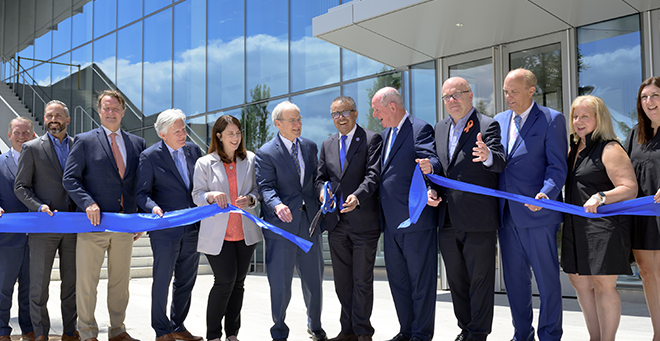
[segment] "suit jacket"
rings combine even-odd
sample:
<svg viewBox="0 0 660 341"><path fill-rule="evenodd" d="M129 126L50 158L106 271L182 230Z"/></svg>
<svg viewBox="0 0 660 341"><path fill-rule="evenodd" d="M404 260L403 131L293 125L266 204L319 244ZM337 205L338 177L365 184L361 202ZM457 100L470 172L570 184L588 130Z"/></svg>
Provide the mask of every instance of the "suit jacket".
<svg viewBox="0 0 660 341"><path fill-rule="evenodd" d="M475 109L470 116L457 144L450 163L448 154L449 146L449 137L452 118L450 117L437 123L435 127L435 138L438 157L444 171L444 176L451 179L486 187L497 189L498 183L498 173L502 171L506 165L506 159L503 146L500 142L500 126L495 120L480 113ZM449 189L444 189L443 200L449 213L452 226L458 231L496 231L500 226L498 199L494 197ZM490 167L485 167L482 162L474 162L472 153L476 143L478 133L481 133L482 139L488 147L492 155L493 163ZM441 227L444 222L444 210L442 206L439 210L439 221ZM475 214L475 209L479 210L479 214Z"/></svg>
<svg viewBox="0 0 660 341"><path fill-rule="evenodd" d="M164 212L190 208L195 206L191 195L195 162L202 156L201 148L195 144L188 141L182 148L186 163L189 186L186 186L164 141L160 141L143 151L140 155L137 175L136 196L137 204L143 211L151 213L154 207L159 206ZM186 226L181 226L149 232L150 239L159 238L172 240L180 238L183 234ZM198 224L193 224L196 229Z"/></svg>
<svg viewBox="0 0 660 341"><path fill-rule="evenodd" d="M196 205L201 206L208 205L206 194L213 191L225 192L228 197L230 192L229 181L224 165L218 153L214 152L199 159L195 165L192 197ZM226 232L229 214L221 214L202 220L199 232L198 251L206 254L217 255L221 252ZM256 158L254 153L247 151L247 158L242 160L237 158L236 163L236 172L237 192L238 196L252 196L255 200L255 204L242 209L256 216L255 206L260 197L255 176L255 162ZM263 239L260 227L243 215L242 222L246 245L253 245ZM230 198L230 203L234 198Z"/></svg>
<svg viewBox="0 0 660 341"><path fill-rule="evenodd" d="M431 125L419 119L409 116L403 124L395 140L387 160L381 160L381 174L379 186L379 195L381 210L381 225L384 231L392 233L403 233L420 231L437 227L437 212L434 207L426 206L422 212L417 223L403 229L397 229L399 224L409 218L408 199L413 172L417 164L414 159L428 158L433 166L434 172L438 172L442 167L436 154L433 129ZM387 128L381 134L383 142L383 158L388 144L388 138L392 128Z"/></svg>
<svg viewBox="0 0 660 341"><path fill-rule="evenodd" d="M62 184L63 171L48 132L40 137L27 142L22 147L22 151L19 160L17 175L14 190L16 195L28 208L31 212L38 212L41 205L46 204L52 211L57 210L61 212L67 212L71 209L76 209ZM68 136L66 141L62 141L69 144L70 149L74 141Z"/></svg>
<svg viewBox="0 0 660 341"><path fill-rule="evenodd" d="M10 152L0 155L0 207L7 213L29 212L27 208L14 194L14 183L17 170L17 166ZM23 233L0 233L0 247L21 247L27 245L27 234Z"/></svg>
<svg viewBox="0 0 660 341"><path fill-rule="evenodd" d="M124 213L137 213L136 190L137 169L140 154L145 148L145 140L135 135L121 131L126 150L125 174L123 179L119 176L118 169L105 130L100 126L98 129L76 135L66 165L63 177L63 184L70 196L78 206L78 210L84 212L88 206L97 203L102 212L119 212L121 207L121 199L123 195Z"/></svg>
<svg viewBox="0 0 660 341"><path fill-rule="evenodd" d="M306 214L311 223L320 206L319 201L315 194L314 185L317 169L317 146L313 141L300 137L300 147L302 156L305 163L305 171L303 185L301 186L299 176L293 158L280 138L278 133L273 139L262 146L256 153L256 179L262 202L261 210L265 221L277 226L289 232L297 233L302 215ZM286 223L280 220L275 214L275 206L281 203L287 205L292 213L293 219L291 223ZM306 207L305 211L301 210L304 201Z"/></svg>
<svg viewBox="0 0 660 341"><path fill-rule="evenodd" d="M499 177L499 189L505 191L530 197L535 197L537 193L544 192L552 201L560 198L562 188L566 178L567 170L568 141L566 131L566 123L564 115L557 111L534 103L529 115L520 130L519 136L507 158L508 162L506 167ZM542 210L534 213L521 203L508 200L508 205L515 224L519 227L534 227L561 223L563 220L562 213L550 210ZM511 123L512 111L508 110L495 116L495 120L499 122L501 129L501 137L505 150L508 151L509 128ZM503 217L504 199L500 199L500 216Z"/></svg>
<svg viewBox="0 0 660 341"><path fill-rule="evenodd" d="M316 198L320 197L325 182L330 181L338 201L345 200L351 193L358 198L359 205L354 211L340 215L349 222L352 230L357 231L364 231L380 229L379 210L379 205L377 193L380 170L380 158L382 143L382 137L373 131L364 129L358 125L352 138L349 149L346 153L345 168L341 170L340 155L340 133L335 134L322 143L318 165L318 173L316 179ZM340 219L339 208L332 212L325 215L325 230L332 231Z"/></svg>

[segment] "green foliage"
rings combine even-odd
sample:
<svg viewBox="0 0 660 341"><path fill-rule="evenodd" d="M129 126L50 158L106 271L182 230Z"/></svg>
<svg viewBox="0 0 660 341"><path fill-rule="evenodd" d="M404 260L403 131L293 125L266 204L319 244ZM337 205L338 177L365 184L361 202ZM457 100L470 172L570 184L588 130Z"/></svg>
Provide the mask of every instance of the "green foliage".
<svg viewBox="0 0 660 341"><path fill-rule="evenodd" d="M373 117L373 108L371 107L372 99L376 92L382 88L387 87L392 87L400 91L401 87L401 82L402 74L398 72L378 76L374 81L372 87L367 89L369 110L366 116L367 121L366 128L375 132L380 133L383 129L383 128L379 120ZM383 67L382 72L388 71L386 67Z"/></svg>
<svg viewBox="0 0 660 341"><path fill-rule="evenodd" d="M263 101L270 98L270 88L266 85L257 84L254 89L250 89L250 95L253 103L245 107L241 110L241 122L243 130L243 138L247 149L251 151L255 151L268 141L273 138L274 134L269 132L269 125L271 121L270 113L267 109L269 101Z"/></svg>
<svg viewBox="0 0 660 341"><path fill-rule="evenodd" d="M490 117L494 117L494 113L490 112L488 112L487 108L487 104L482 100L479 101L479 102L474 105L475 109L480 113L486 115Z"/></svg>

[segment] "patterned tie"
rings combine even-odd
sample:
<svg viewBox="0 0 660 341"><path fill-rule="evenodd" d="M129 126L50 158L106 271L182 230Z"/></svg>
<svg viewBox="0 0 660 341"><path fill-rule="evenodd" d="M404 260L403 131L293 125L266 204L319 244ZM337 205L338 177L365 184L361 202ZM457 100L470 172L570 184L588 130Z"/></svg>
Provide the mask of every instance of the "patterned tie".
<svg viewBox="0 0 660 341"><path fill-rule="evenodd" d="M391 138L389 142L388 148L385 157L384 161L388 161L389 157L389 155L393 146L395 140L397 136L397 132L398 128L394 126Z"/></svg>
<svg viewBox="0 0 660 341"><path fill-rule="evenodd" d="M521 116L516 114L513 115L515 115L514 120L514 128L512 133L509 139L508 148L508 152L510 153L517 138L519 134L521 120Z"/></svg>
<svg viewBox="0 0 660 341"><path fill-rule="evenodd" d="M291 148L291 155L294 161L299 177L300 177L301 173L300 162L299 164L298 153L298 140L296 139Z"/></svg>
<svg viewBox="0 0 660 341"><path fill-rule="evenodd" d="M111 142L111 148L114 158L116 162L119 174L122 179L124 178L125 170L125 165L120 151L117 143L116 140L117 133L112 133L110 134Z"/></svg>
<svg viewBox="0 0 660 341"><path fill-rule="evenodd" d="M345 162L346 154L346 147L345 142L348 136L344 135L341 136L340 151L340 161L341 169L343 172Z"/></svg>
<svg viewBox="0 0 660 341"><path fill-rule="evenodd" d="M186 169L183 166L180 160L180 155L183 155L182 154L181 150L175 150L173 153L173 158L176 166L186 186L186 188L189 188L189 179L187 175Z"/></svg>

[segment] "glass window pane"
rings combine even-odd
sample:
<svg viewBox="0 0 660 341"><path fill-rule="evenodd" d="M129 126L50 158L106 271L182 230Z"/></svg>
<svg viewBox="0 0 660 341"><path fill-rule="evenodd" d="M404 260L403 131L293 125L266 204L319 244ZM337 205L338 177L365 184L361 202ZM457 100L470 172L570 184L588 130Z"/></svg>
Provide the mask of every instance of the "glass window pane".
<svg viewBox="0 0 660 341"><path fill-rule="evenodd" d="M93 10L94 2L88 2L83 5L77 5L80 7L73 8L72 27L72 46L76 47L90 41L92 38ZM68 19L64 21L70 20Z"/></svg>
<svg viewBox="0 0 660 341"><path fill-rule="evenodd" d="M244 77L245 67L244 58L245 54L244 43L244 2L231 0L217 0L208 3L208 81L207 111L214 110L245 103L245 81Z"/></svg>
<svg viewBox="0 0 660 341"><path fill-rule="evenodd" d="M206 86L205 88L206 72L206 0L190 0L174 6L174 73L174 91L173 106L182 110L188 116L195 115L206 111L205 104Z"/></svg>
<svg viewBox="0 0 660 341"><path fill-rule="evenodd" d="M240 120L242 116L243 108L238 108L236 109L215 113L206 116L207 126L206 140L206 144L210 146L211 138L213 127L215 123L218 118L224 115L230 115L235 117ZM242 127L243 131L243 136L245 133L245 129L246 128ZM247 143L246 148L252 151L252 149L247 148ZM265 123L268 124L268 121ZM205 152L209 149L205 150Z"/></svg>
<svg viewBox="0 0 660 341"><path fill-rule="evenodd" d="M152 13L164 7L172 4L172 0L145 0L144 3L144 7L145 15L151 14Z"/></svg>
<svg viewBox="0 0 660 341"><path fill-rule="evenodd" d="M172 9L170 8L153 16L146 18L144 22L144 39L145 43L144 52L144 78L150 85L144 88L143 105L143 113L148 116L155 114L172 107L172 38Z"/></svg>
<svg viewBox="0 0 660 341"><path fill-rule="evenodd" d="M493 117L495 112L494 89L492 57L479 60L454 65L449 67L449 77L461 77L467 80L470 84L473 94L473 106L481 113L488 116ZM413 88L413 94L416 92Z"/></svg>
<svg viewBox="0 0 660 341"><path fill-rule="evenodd" d="M186 120L187 132L188 137L187 140L196 144L205 152L208 150L207 138L207 134L206 115Z"/></svg>
<svg viewBox="0 0 660 341"><path fill-rule="evenodd" d="M118 9L117 18L117 24L119 28L142 17L143 9L143 1L129 0L117 0Z"/></svg>
<svg viewBox="0 0 660 341"><path fill-rule="evenodd" d="M291 102L297 105L300 109L303 120L302 136L313 140L319 146L329 137L337 131L330 113L330 109L333 99L340 95L340 87L335 87L292 97Z"/></svg>
<svg viewBox="0 0 660 341"><path fill-rule="evenodd" d="M132 112L135 111L137 115L141 110L142 104L142 21L136 23L118 31L117 64L117 87L123 94L127 101L127 105Z"/></svg>
<svg viewBox="0 0 660 341"><path fill-rule="evenodd" d="M410 82L411 86L410 93L410 102L411 114L433 125L437 122L436 105L436 91L435 62L433 61L423 63L411 66L410 75Z"/></svg>
<svg viewBox="0 0 660 341"><path fill-rule="evenodd" d="M56 99L65 102L71 108L71 96L73 83L71 73L72 75L72 67L58 64L52 64L52 99ZM71 54L67 53L53 60L55 62L65 64L71 64ZM77 90L77 74L76 77L76 81L75 85ZM44 98L47 102L49 100Z"/></svg>
<svg viewBox="0 0 660 341"><path fill-rule="evenodd" d="M533 72L537 78L536 92L532 98L539 104L556 110L562 112L563 108L561 51L561 45L559 43L550 45L543 46L510 54L510 69L524 68Z"/></svg>
<svg viewBox="0 0 660 341"><path fill-rule="evenodd" d="M379 120L373 117L373 110L371 107L371 101L376 92L383 87L390 86L402 91L401 84L402 75L399 71L395 73L389 74L370 79L365 80L344 85L343 90L343 95L352 97L356 103L358 111L358 118L357 123L364 128L380 133L383 129Z"/></svg>
<svg viewBox="0 0 660 341"><path fill-rule="evenodd" d="M350 51L342 49L342 55L343 77L344 81L377 73L391 70L393 68Z"/></svg>
<svg viewBox="0 0 660 341"><path fill-rule="evenodd" d="M116 0L95 0L94 3L94 36L97 37L101 36L111 31L116 29L117 17L117 4Z"/></svg>
<svg viewBox="0 0 660 341"><path fill-rule="evenodd" d="M47 60L51 58L52 40L52 32L48 30L48 32L39 37L35 41L35 59L43 60Z"/></svg>
<svg viewBox="0 0 660 341"><path fill-rule="evenodd" d="M333 45L312 36L312 18L327 12L329 8L339 5L339 0L329 1L291 0L291 91L294 92L328 84L339 82L339 48Z"/></svg>
<svg viewBox="0 0 660 341"><path fill-rule="evenodd" d="M115 74L116 66L116 34L112 34L94 42L93 60L98 69L96 74L95 72L95 85L94 83L95 90L100 91L112 88L114 87L110 86L116 84Z"/></svg>
<svg viewBox="0 0 660 341"><path fill-rule="evenodd" d="M53 24L56 25L56 29L52 31L53 38L52 51L52 55L56 56L71 49L71 19L70 15L71 11L71 0L56 0L54 7L54 18L66 17L60 22L54 20Z"/></svg>
<svg viewBox="0 0 660 341"><path fill-rule="evenodd" d="M278 104L286 100L286 98L273 101L267 101L249 105L242 109L241 118L243 129L243 137L245 140L246 149L255 152L265 143L269 141L277 135L278 130L274 125L271 118L272 111Z"/></svg>
<svg viewBox="0 0 660 341"><path fill-rule="evenodd" d="M92 128L89 117L84 114L80 110L76 111L75 108L78 106L82 107L90 116L95 108L95 104L93 101L93 88L92 83L94 78L92 64L92 44L87 44L73 51L71 64L77 64L81 65L81 75L80 73L81 90L76 90L78 94L72 97L71 107L69 108L71 117L71 122L68 129L71 135L88 130ZM74 91L77 88L77 77L74 77L73 82ZM77 67L72 68L75 76L77 72Z"/></svg>
<svg viewBox="0 0 660 341"><path fill-rule="evenodd" d="M629 130L637 123L636 104L637 91L642 80L641 41L639 15L634 15L578 28L578 64L579 94L590 94L600 97L606 104L612 116L615 131L622 141L626 140Z"/></svg>
<svg viewBox="0 0 660 341"><path fill-rule="evenodd" d="M288 0L247 0L247 39L246 43L247 49L247 89L253 89L258 84L264 84L270 87L272 97L288 93Z"/></svg>

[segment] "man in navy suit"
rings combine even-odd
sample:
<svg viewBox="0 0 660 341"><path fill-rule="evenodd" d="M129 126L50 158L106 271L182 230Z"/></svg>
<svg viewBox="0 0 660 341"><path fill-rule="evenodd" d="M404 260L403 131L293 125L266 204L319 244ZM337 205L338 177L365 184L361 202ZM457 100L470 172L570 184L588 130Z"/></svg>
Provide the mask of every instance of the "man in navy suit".
<svg viewBox="0 0 660 341"><path fill-rule="evenodd" d="M373 305L373 272L378 241L380 234L380 221L377 191L380 168L380 154L383 138L377 133L364 129L356 124L358 114L355 102L351 97L341 96L333 100L331 107L331 113L335 126L339 132L323 142L320 153L316 183L316 192L322 202L327 193L323 193L324 182L330 181L338 202L336 210L325 215L325 229L328 233L328 239L332 261L335 290L342 306L340 318L341 330L338 336L328 341L371 341L374 330L370 322Z"/></svg>
<svg viewBox="0 0 660 341"><path fill-rule="evenodd" d="M308 316L308 332L314 340L326 340L327 336L321 325L323 263L321 235L309 236L309 227L320 205L314 189L314 182L317 171L317 146L313 141L300 137L302 128L302 119L299 108L295 104L285 101L276 106L272 114L272 119L279 132L273 139L262 146L256 153L256 178L262 199L261 210L265 221L307 240L314 244L307 254L289 241L267 230L264 231L267 274L270 286L271 307L274 324L270 331L273 340L279 341L288 339L289 329L285 323L286 309L291 297L291 288L294 266L298 269Z"/></svg>
<svg viewBox="0 0 660 341"><path fill-rule="evenodd" d="M562 335L562 301L556 238L559 226L563 219L561 212L542 210L538 207L501 199L499 207L502 224L499 234L504 279L515 331L513 339L517 341L530 341L534 339L531 280L533 271L539 289L541 304L538 326L539 341L560 340ZM567 143L565 116L554 110L539 105L532 99L536 89L536 77L531 71L523 69L511 70L505 79L503 90L510 110L497 114L495 118L500 123L502 140L507 154L507 166L499 177L499 190L540 199L556 200L560 196L567 172Z"/></svg>
<svg viewBox="0 0 660 341"><path fill-rule="evenodd" d="M435 190L431 190L429 204L434 206L442 203L439 213L439 246L446 268L447 277L451 292L454 311L461 331L455 341L485 341L492 328L494 304L495 267L497 234L500 224L498 202L498 198L454 190L446 189L442 198L437 197ZM472 105L473 95L470 85L464 78L454 77L445 81L442 88L443 102L450 117L437 123L435 127L435 138L439 160L442 165L443 177L495 189L498 185L498 173L504 169L506 161L503 147L500 142L500 126L495 120L480 113ZM429 170L428 161L420 162L421 169ZM479 214L474 214L475 208L479 210Z"/></svg>
<svg viewBox="0 0 660 341"><path fill-rule="evenodd" d="M192 335L184 325L191 303L191 296L199 264L199 255L197 247L199 223L183 226L150 232L149 236L154 259L153 272L151 322L156 334L156 341L172 341L176 340L201 341L202 337ZM186 141L187 134L184 122L186 115L179 109L168 109L159 114L154 126L162 141L148 148L141 153L138 169L137 184L137 203L142 210L156 214L162 218L164 212L196 207L191 196L194 166L202 151L196 144ZM168 290L173 277L172 301L169 319L167 315Z"/></svg>
<svg viewBox="0 0 660 341"><path fill-rule="evenodd" d="M62 184L63 172L72 142L67 132L67 126L70 121L69 112L65 103L55 100L48 102L44 112L44 123L48 132L42 136L23 145L15 182L15 194L31 212L43 212L45 220L55 212L69 212L76 208ZM30 276L31 280L30 295L30 303L31 317L37 341L47 341L51 324L47 306L49 295L49 287L52 268L56 253L59 255L59 266L61 282L61 304L63 333L61 337L62 341L78 341L79 337L76 326L77 313L76 304L76 253L77 235L70 233L33 233L28 236L30 248Z"/></svg>
<svg viewBox="0 0 660 341"><path fill-rule="evenodd" d="M102 127L76 136L67 161L63 177L63 185L80 210L85 212L92 225L99 225L101 218L101 212L128 213L137 213L136 192L136 183L139 155L146 148L144 139L121 130L121 120L125 113L125 100L118 91L107 90L99 94L97 105ZM80 336L83 340L97 341L99 331L94 314L96 303L96 294L102 265L106 251L109 270L107 302L110 320L108 331L108 341L136 341L126 331L124 323L129 296L130 267L133 242L140 237L143 233L92 232L78 234L76 256L77 281L76 286L76 298L78 313L78 325Z"/></svg>
<svg viewBox="0 0 660 341"><path fill-rule="evenodd" d="M395 88L386 87L379 90L372 99L373 116L381 121L382 126L386 129L381 134L383 141L379 195L381 210L381 225L384 232L384 252L389 283L400 325L400 332L389 341L427 341L433 338L435 315L435 301L437 285L437 214L435 207L425 206L417 222L406 228L398 229L399 224L409 218L408 195L416 162L421 159L429 159L432 171L439 172L441 167L435 151L432 127L427 123L411 116L405 109L402 96Z"/></svg>
<svg viewBox="0 0 660 341"><path fill-rule="evenodd" d="M30 317L29 302L29 255L28 236L24 233L0 233L0 341L9 341L12 329L9 323L14 287L18 280L19 325L22 331L22 339L33 341L35 337ZM22 145L35 137L32 121L24 117L17 117L10 121L8 136L12 147L7 153L0 155L0 220L3 213L28 212L27 207L15 196L13 191L19 156L22 150Z"/></svg>

